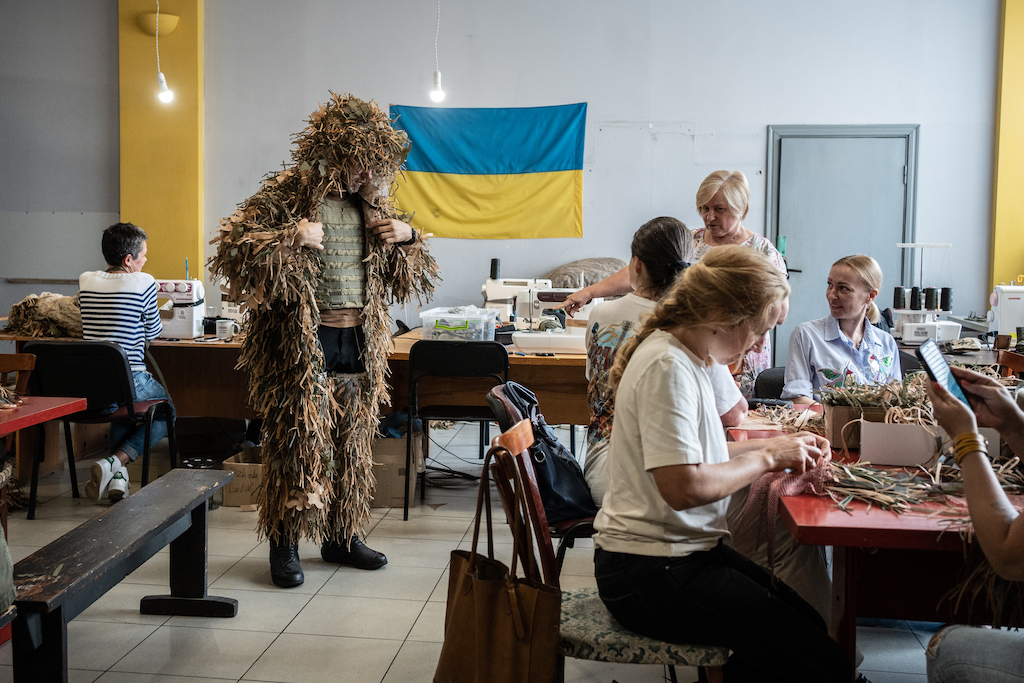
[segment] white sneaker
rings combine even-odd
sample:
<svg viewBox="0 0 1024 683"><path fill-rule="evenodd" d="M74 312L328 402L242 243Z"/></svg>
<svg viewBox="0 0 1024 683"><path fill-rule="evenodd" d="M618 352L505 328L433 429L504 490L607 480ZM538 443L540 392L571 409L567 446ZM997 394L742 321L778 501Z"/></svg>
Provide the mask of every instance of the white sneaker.
<svg viewBox="0 0 1024 683"><path fill-rule="evenodd" d="M89 482L85 486L85 492L90 499L97 503L106 495L110 481L116 472L118 472L122 467L119 460L113 456L108 457L94 462L91 468L91 477Z"/></svg>
<svg viewBox="0 0 1024 683"><path fill-rule="evenodd" d="M129 487L128 472L126 467L122 466L112 477L109 482L108 493L109 500L116 503L129 495Z"/></svg>

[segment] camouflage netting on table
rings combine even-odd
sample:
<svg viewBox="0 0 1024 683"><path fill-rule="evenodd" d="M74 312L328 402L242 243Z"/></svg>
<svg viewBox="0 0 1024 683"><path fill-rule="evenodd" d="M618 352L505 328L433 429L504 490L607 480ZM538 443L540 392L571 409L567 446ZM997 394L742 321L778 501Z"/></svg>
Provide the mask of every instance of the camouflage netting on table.
<svg viewBox="0 0 1024 683"><path fill-rule="evenodd" d="M31 294L11 308L4 333L35 337L83 337L83 330L78 295L71 297L46 292L38 295Z"/></svg>
<svg viewBox="0 0 1024 683"><path fill-rule="evenodd" d="M438 277L437 265L420 235L408 252L367 234L365 243L364 374L356 376L327 374L317 331L321 319L314 296L323 265L318 250L292 247L300 220L318 221L321 202L329 193L345 194L349 181L365 169L373 170L373 179L358 190L365 222L389 217L406 219L392 209L390 186L408 152L407 136L392 128L388 115L371 102L332 93L328 102L312 113L305 129L296 136L291 166L265 177L261 189L221 222L212 272L227 279L232 296L247 309L246 332L238 367L249 374L249 404L263 420L263 487L259 499L261 532L276 540L295 542L301 535L320 542L340 532L360 533L368 520L373 487L371 442L376 430L380 403L388 401L389 304L429 300Z"/></svg>

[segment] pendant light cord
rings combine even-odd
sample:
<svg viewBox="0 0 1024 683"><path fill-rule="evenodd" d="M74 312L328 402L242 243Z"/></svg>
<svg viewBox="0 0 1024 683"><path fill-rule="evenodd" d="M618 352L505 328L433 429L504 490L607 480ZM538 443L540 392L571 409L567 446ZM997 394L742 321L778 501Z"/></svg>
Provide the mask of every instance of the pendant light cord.
<svg viewBox="0 0 1024 683"><path fill-rule="evenodd" d="M439 71L438 48L439 23L440 21L440 0L437 0L437 21L435 33L435 71Z"/></svg>
<svg viewBox="0 0 1024 683"><path fill-rule="evenodd" d="M157 73L160 74L160 0L157 0ZM440 11L440 1L442 0L437 0L438 7L437 11Z"/></svg>

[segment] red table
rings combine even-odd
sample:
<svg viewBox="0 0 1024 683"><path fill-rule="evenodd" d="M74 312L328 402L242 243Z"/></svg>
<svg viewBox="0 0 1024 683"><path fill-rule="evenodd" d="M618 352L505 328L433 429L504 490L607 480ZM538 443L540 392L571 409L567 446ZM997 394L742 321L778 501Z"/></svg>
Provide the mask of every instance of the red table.
<svg viewBox="0 0 1024 683"><path fill-rule="evenodd" d="M87 400L83 398L23 396L23 403L16 408L0 410L0 464L6 459L5 436L25 428L42 424L87 409ZM0 523L6 536L7 522L6 485L2 493L2 502L0 502ZM36 457L41 458L44 438L41 434L36 443Z"/></svg>
<svg viewBox="0 0 1024 683"><path fill-rule="evenodd" d="M28 396L23 398L23 403L17 408L0 410L0 438L24 428L37 425L51 420L60 418L86 409L87 403L85 398L44 397ZM4 453L0 451L0 459Z"/></svg>
<svg viewBox="0 0 1024 683"><path fill-rule="evenodd" d="M958 533L947 531L940 518L911 514L900 515L856 502L849 504L850 513L839 510L832 499L805 495L783 497L779 512L790 532L799 543L834 546L831 634L852 658L856 648L856 617L957 623L991 624L991 614L978 602L968 616L968 605L963 605L954 613L952 603L942 599L957 583L964 556L964 544Z"/></svg>

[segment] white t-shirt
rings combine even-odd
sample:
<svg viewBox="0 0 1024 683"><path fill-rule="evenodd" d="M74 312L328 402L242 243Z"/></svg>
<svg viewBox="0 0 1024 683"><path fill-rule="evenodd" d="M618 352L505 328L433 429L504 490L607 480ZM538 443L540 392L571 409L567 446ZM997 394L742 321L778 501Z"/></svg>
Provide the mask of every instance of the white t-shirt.
<svg viewBox="0 0 1024 683"><path fill-rule="evenodd" d="M729 498L687 510L675 511L665 502L657 488L650 470L671 465L726 462L729 456L710 381L703 362L673 336L660 330L653 333L638 347L627 366L617 392L615 421L607 467L608 471L607 492L595 522L595 545L607 551L650 556L682 556L714 547L722 537L728 537L726 514Z"/></svg>
<svg viewBox="0 0 1024 683"><path fill-rule="evenodd" d="M591 420L587 432L587 447L584 465L584 474L596 506L601 507L606 487L606 463L614 412L614 398L607 382L619 348L637 332L656 306L656 301L630 293L618 299L599 304L591 312L586 331L587 353L588 402ZM714 393L717 413L722 416L744 398L726 366L716 364L707 368Z"/></svg>

